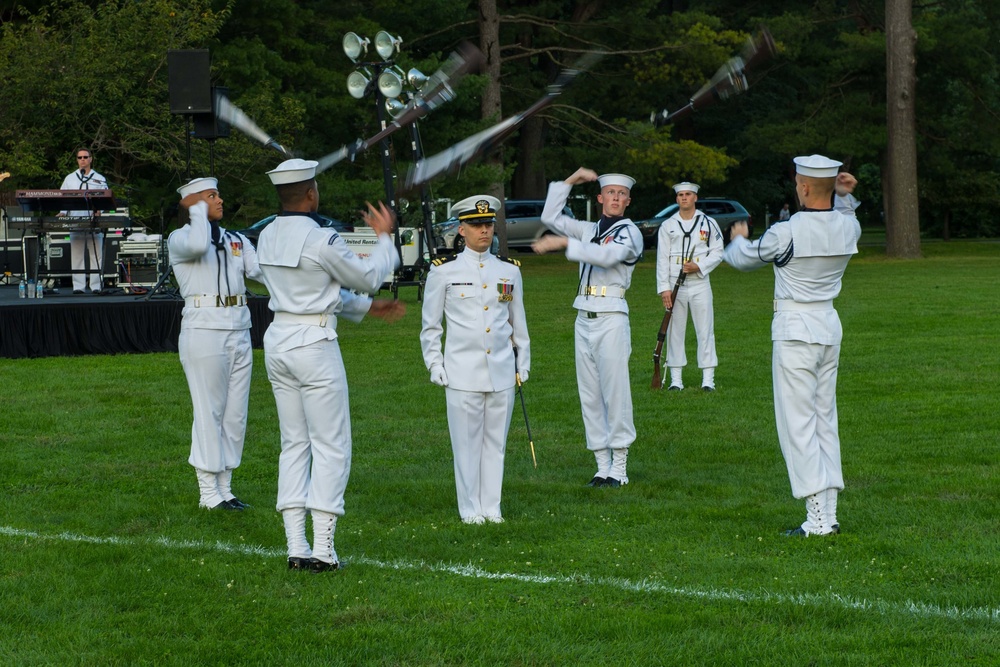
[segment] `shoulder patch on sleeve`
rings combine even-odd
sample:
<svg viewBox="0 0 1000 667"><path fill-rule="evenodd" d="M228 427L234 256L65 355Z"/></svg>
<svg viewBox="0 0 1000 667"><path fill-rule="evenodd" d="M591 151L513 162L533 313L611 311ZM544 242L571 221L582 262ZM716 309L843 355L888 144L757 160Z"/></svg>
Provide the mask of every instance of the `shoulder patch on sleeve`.
<svg viewBox="0 0 1000 667"><path fill-rule="evenodd" d="M460 254L456 253L446 257L439 257L431 261L434 266L440 266L447 263L456 260Z"/></svg>
<svg viewBox="0 0 1000 667"><path fill-rule="evenodd" d="M521 264L518 260L509 257L499 256L498 257L499 260L509 263L520 268Z"/></svg>
<svg viewBox="0 0 1000 667"><path fill-rule="evenodd" d="M339 237L338 233L334 231L331 231L330 237L328 241L328 245L333 245L335 242Z"/></svg>

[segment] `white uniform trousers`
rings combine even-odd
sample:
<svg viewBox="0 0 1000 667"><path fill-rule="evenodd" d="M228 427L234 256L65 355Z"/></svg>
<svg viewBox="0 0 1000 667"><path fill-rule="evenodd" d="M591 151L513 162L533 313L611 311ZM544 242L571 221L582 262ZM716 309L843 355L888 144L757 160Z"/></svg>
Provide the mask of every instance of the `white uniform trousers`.
<svg viewBox="0 0 1000 667"><path fill-rule="evenodd" d="M100 291L103 287L103 278L101 274L104 269L103 262L103 246L104 234L88 232L70 232L71 267L74 271L72 278L73 291L84 290L88 282L88 276L82 272L86 269L85 262L89 258L89 285L92 291Z"/></svg>
<svg viewBox="0 0 1000 667"><path fill-rule="evenodd" d="M844 486L842 472L836 401L836 386L840 349L840 345L824 345L793 341L774 341L772 364L775 415L780 446L786 462L793 495L798 500L830 488L842 490Z"/></svg>
<svg viewBox="0 0 1000 667"><path fill-rule="evenodd" d="M688 314L690 312L697 339L697 356L699 369L718 367L714 331L713 295L710 283L702 281L693 281L684 283L678 293L677 303L674 305L668 329L667 367L679 368L687 365L685 346Z"/></svg>
<svg viewBox="0 0 1000 667"><path fill-rule="evenodd" d="M601 313L590 319L585 311L578 311L575 327L575 353L577 380L588 450L628 448L635 439L635 433L629 375L629 360L631 352L630 322L626 313Z"/></svg>
<svg viewBox="0 0 1000 667"><path fill-rule="evenodd" d="M265 364L276 402L281 440L278 483L277 510L303 507L342 516L344 512L344 496L350 473L352 445L348 387L338 340L321 340L305 346L282 352L265 349Z"/></svg>
<svg viewBox="0 0 1000 667"><path fill-rule="evenodd" d="M179 357L186 376L193 404L192 442L189 463L197 469L217 474L240 466L244 444L251 379L253 356L249 329L229 330L182 328L179 337Z"/></svg>
<svg viewBox="0 0 1000 667"><path fill-rule="evenodd" d="M515 401L515 388L494 392L472 392L446 388L447 416L453 453L458 507L462 519L480 516L501 516L501 492L504 468L505 447Z"/></svg>

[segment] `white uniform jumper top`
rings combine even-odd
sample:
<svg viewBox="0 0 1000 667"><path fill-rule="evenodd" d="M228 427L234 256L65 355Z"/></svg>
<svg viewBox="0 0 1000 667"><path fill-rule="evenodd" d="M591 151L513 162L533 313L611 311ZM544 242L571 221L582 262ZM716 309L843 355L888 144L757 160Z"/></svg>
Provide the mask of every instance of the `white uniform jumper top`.
<svg viewBox="0 0 1000 667"><path fill-rule="evenodd" d="M687 365L685 342L688 311L690 311L697 337L698 368L715 368L718 364L715 345L713 299L709 275L722 261L723 242L721 230L714 219L696 210L691 220L683 220L679 211L662 223L658 232L656 275L656 294L672 290L688 257L699 266L699 272L688 274L678 292L668 330L667 367L680 368Z"/></svg>
<svg viewBox="0 0 1000 667"><path fill-rule="evenodd" d="M351 432L347 381L337 340L336 321L338 316L359 322L370 309L371 298L348 291L377 292L399 261L391 237L382 233L368 258L357 257L335 231L321 228L308 214L282 213L260 234L258 258L270 296L270 309L276 314L264 337L265 361L277 406L281 436L277 509L306 508L338 515L344 514L343 496L349 478L351 455Z"/></svg>
<svg viewBox="0 0 1000 667"><path fill-rule="evenodd" d="M787 465L793 497L804 498L828 489L843 489L836 400L836 384L843 327L832 302L840 293L843 275L850 259L856 252L861 230L853 211L857 206L856 199L836 197L836 208L822 211L802 210L787 221L775 224L756 243L737 236L725 251L725 260L737 269L750 270L773 262L775 279L772 329L773 351L772 365L775 409L779 441Z"/></svg>
<svg viewBox="0 0 1000 667"><path fill-rule="evenodd" d="M631 352L631 337L625 293L629 287L634 266L641 256L643 245L641 233L630 219L604 220L605 225L577 220L562 213L572 186L560 181L550 184L541 220L553 232L569 237L566 258L580 263L578 290L572 306L578 311L575 329L575 349L578 386L588 449L595 452L599 467L598 476L605 478L611 476L612 450L619 450L624 477L624 454L635 438L628 365ZM626 484L627 478L618 480Z"/></svg>
<svg viewBox="0 0 1000 667"><path fill-rule="evenodd" d="M232 499L228 478L241 463L247 418L253 355L249 331L252 319L246 301L245 277L260 279L261 275L253 246L242 236L218 228L218 242L213 242L207 202L200 201L189 208L189 224L169 234L168 247L172 268L185 301L178 344L180 360L188 382L193 404L192 446L189 462L196 469L216 476L219 498L210 478L199 471L203 505L213 508L219 501Z"/></svg>
<svg viewBox="0 0 1000 667"><path fill-rule="evenodd" d="M70 232L72 280L73 291L80 291L89 285L92 291L100 291L103 286L103 244L104 234L97 230L92 232L82 231ZM107 179L93 169L89 174L83 175L80 169L67 175L60 186L61 190L100 190L108 188ZM62 211L66 216L92 218L96 211L88 210ZM86 259L89 255L89 282L87 274L83 273L86 268Z"/></svg>

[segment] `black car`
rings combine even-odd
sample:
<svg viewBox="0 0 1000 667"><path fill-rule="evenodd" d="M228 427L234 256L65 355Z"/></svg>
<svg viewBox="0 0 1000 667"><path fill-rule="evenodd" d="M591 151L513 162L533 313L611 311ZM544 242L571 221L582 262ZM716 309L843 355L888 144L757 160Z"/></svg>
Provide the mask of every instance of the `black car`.
<svg viewBox="0 0 1000 667"><path fill-rule="evenodd" d="M263 219L244 229L238 230L229 230L243 235L256 247L258 239L260 234L267 225L274 221L277 215L271 215ZM318 213L317 217L321 219L320 226L323 228L331 228L339 232L354 232L354 227L341 221Z"/></svg>
<svg viewBox="0 0 1000 667"><path fill-rule="evenodd" d="M697 200L695 205L697 210L714 219L725 235L730 226L736 222L745 222L752 228L751 217L747 210L738 202L734 200L721 198L706 198ZM676 213L680 206L675 202L659 212L651 218L635 222L643 236L645 248L655 248L657 244L659 228L663 221Z"/></svg>

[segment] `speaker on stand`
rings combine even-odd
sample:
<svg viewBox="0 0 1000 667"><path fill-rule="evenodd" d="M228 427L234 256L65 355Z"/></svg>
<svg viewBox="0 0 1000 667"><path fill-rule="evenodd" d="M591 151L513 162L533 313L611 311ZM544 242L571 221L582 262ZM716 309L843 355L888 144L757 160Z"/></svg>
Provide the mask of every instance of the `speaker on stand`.
<svg viewBox="0 0 1000 667"><path fill-rule="evenodd" d="M229 126L215 121L215 91L211 85L210 52L206 49L168 50L168 78L170 110L172 114L185 116L185 133L187 156L184 180L190 179L191 152L191 123L194 118L196 136L213 140L219 136L229 136ZM155 284L143 298L147 301L157 294L169 298L180 298L177 289L167 285L172 273L168 255L165 212L161 205L160 241L156 265L159 277ZM214 175L214 144L210 144L211 162L211 175ZM176 204L168 209L174 213L179 212ZM225 134L220 134L220 125L225 125Z"/></svg>
<svg viewBox="0 0 1000 667"><path fill-rule="evenodd" d="M174 114L212 114L212 100L210 74L210 55L208 49L196 49L194 50L168 50L168 80L170 112Z"/></svg>

